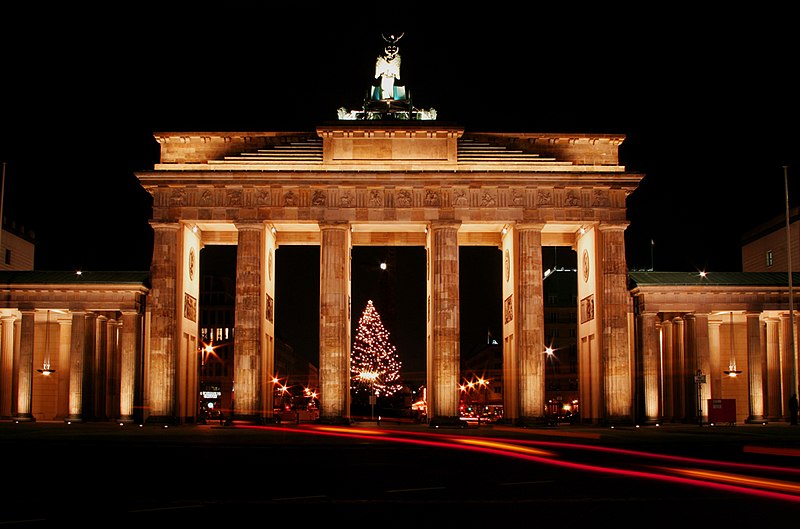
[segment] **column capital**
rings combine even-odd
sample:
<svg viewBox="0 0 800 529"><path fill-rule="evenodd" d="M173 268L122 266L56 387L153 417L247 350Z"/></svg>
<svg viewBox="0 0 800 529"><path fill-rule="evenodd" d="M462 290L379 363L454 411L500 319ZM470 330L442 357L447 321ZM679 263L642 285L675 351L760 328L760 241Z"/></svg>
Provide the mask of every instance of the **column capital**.
<svg viewBox="0 0 800 529"><path fill-rule="evenodd" d="M601 222L596 225L597 229L601 231L622 231L626 230L630 223L626 222L618 221L620 222Z"/></svg>
<svg viewBox="0 0 800 529"><path fill-rule="evenodd" d="M265 222L235 222L234 225L238 231L249 230L261 231L265 229Z"/></svg>
<svg viewBox="0 0 800 529"><path fill-rule="evenodd" d="M349 221L323 221L317 223L320 230L328 229L331 230L349 230L351 225Z"/></svg>
<svg viewBox="0 0 800 529"><path fill-rule="evenodd" d="M444 229L448 228L459 229L463 223L461 221L447 220L433 220L428 223L428 225L431 230L436 229Z"/></svg>
<svg viewBox="0 0 800 529"><path fill-rule="evenodd" d="M153 229L166 230L173 230L177 231L180 228L181 224L177 222L163 222L151 221L150 224Z"/></svg>
<svg viewBox="0 0 800 529"><path fill-rule="evenodd" d="M515 222L511 224L514 229L519 230L536 230L541 231L545 227L546 223L542 222L521 221Z"/></svg>

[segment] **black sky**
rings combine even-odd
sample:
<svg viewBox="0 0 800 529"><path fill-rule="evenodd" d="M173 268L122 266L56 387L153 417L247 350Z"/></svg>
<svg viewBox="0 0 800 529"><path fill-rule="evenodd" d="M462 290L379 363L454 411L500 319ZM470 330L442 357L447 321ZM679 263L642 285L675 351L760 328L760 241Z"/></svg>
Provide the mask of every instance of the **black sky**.
<svg viewBox="0 0 800 529"><path fill-rule="evenodd" d="M797 59L797 23L786 7L698 8L696 3L566 6L538 2L482 4L467 9L463 3L411 3L384 9L374 3L341 5L306 3L293 8L264 3L213 5L132 4L126 8L2 6L0 156L6 167L3 216L36 232L36 269L140 270L149 268L152 245L149 196L141 188L133 172L150 169L159 158L154 132L183 131L309 130L336 117L337 107L357 108L373 76L375 57L383 51L382 33L405 34L400 42L401 74L418 107L436 109L441 120L461 124L469 131L619 133L627 136L620 150L623 166L646 175L628 201L630 225L626 234L628 268L686 271L741 270L739 241L743 232L785 211L783 165L789 165L790 205L800 205Z"/></svg>

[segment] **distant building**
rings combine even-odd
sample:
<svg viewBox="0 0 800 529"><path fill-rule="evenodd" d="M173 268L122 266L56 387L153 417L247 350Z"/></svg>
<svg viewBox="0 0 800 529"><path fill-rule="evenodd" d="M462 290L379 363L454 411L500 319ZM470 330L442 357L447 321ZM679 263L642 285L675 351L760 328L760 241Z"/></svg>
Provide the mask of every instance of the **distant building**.
<svg viewBox="0 0 800 529"><path fill-rule="evenodd" d="M8 222L4 217L0 239L0 270L34 270L35 236L33 231L17 225L13 222Z"/></svg>
<svg viewBox="0 0 800 529"><path fill-rule="evenodd" d="M200 291L200 367L199 382L200 392L198 416L202 419L219 418L220 413L227 416L232 414L234 389L235 298L236 292L235 280L222 274L207 273L202 275L202 285ZM300 405L305 407L313 402L303 394L306 388L316 391L319 386L319 376L317 367L298 356L290 345L276 337L275 350L275 372L271 375L278 378L278 382L267 381L273 385L273 406L277 408L287 405L293 407Z"/></svg>
<svg viewBox="0 0 800 529"><path fill-rule="evenodd" d="M549 415L562 418L578 409L579 402L578 383L577 316L577 270L571 267L553 267L546 270L543 285L544 297L545 345L553 351L546 359L545 384L545 396ZM482 379L489 382L484 386L465 386L462 392L463 411L470 413L470 404L479 403L488 407L493 414L501 413L503 401L503 348L489 333L486 344L467 354L462 364L462 383L467 384Z"/></svg>
<svg viewBox="0 0 800 529"><path fill-rule="evenodd" d="M545 300L544 304L546 359L545 386L545 397L549 416L564 417L570 415L578 408L578 359L577 336L578 329L577 306L577 269L560 267L547 270L543 287Z"/></svg>
<svg viewBox="0 0 800 529"><path fill-rule="evenodd" d="M742 271L747 272L788 272L788 260L786 228L786 215L781 215L763 223L746 232L742 238ZM793 272L800 271L800 207L790 210L789 220L791 247L791 259Z"/></svg>

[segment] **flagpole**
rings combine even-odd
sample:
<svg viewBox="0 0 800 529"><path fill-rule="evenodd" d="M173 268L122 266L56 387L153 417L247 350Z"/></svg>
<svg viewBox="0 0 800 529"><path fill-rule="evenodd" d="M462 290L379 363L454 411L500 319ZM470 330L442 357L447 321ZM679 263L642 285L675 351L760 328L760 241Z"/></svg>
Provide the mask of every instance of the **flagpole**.
<svg viewBox="0 0 800 529"><path fill-rule="evenodd" d="M798 363L797 354L795 350L795 326L794 315L792 253L790 227L790 217L789 202L788 183L787 166L783 166L784 172L785 196L786 224L787 256L788 279L789 293L789 319L790 323L789 346L789 351L792 356L791 369L791 375L792 393L796 394L798 390L798 381L797 377L798 371Z"/></svg>
<svg viewBox="0 0 800 529"><path fill-rule="evenodd" d="M0 185L0 253L2 250L2 242L3 220L3 215L4 193L5 186L6 166L5 160L2 165L2 182Z"/></svg>
<svg viewBox="0 0 800 529"><path fill-rule="evenodd" d="M654 241L655 240L651 239L651 266L650 271L654 271Z"/></svg>

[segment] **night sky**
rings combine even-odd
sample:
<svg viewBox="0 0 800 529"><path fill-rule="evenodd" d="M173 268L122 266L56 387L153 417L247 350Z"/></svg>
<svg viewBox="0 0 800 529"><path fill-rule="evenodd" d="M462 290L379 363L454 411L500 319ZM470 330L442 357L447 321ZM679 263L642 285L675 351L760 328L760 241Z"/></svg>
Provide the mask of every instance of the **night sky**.
<svg viewBox="0 0 800 529"><path fill-rule="evenodd" d="M467 131L614 133L627 135L620 149L622 165L646 176L628 201L627 259L630 269L740 271L740 239L745 230L785 212L784 165L788 166L790 205L800 205L797 60L796 23L788 11L758 7L714 9L676 3L632 9L604 4L593 8L541 6L534 2L465 8L463 3L411 4L384 10L373 2L358 6L305 3L296 8L276 8L270 3L171 12L170 7L137 4L129 9L68 7L1 7L0 14L6 28L1 37L0 160L6 163L3 216L35 232L37 270L148 270L152 248L149 195L141 189L133 172L150 169L159 158L154 132L190 131L309 130L336 117L337 107L358 108L372 79L375 59L385 46L381 34L400 34L401 77L419 108L436 108L440 120L463 125ZM414 249L397 249L394 268L381 274L373 266L387 249L355 250L353 311L356 322L367 298L393 299L380 314L401 323L389 329L405 349L415 349L421 320L407 307L425 291L415 276L425 259ZM496 297L492 286L462 293L462 302L474 307L474 341L499 319L499 305L485 313ZM318 249L280 249L276 269L301 273L294 260L318 265ZM287 341L317 331L305 316L275 313ZM476 274L491 274L500 257L482 255ZM308 276L318 282L317 268Z"/></svg>

